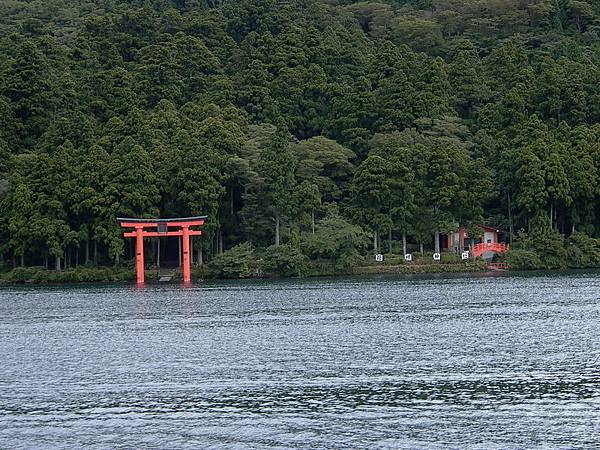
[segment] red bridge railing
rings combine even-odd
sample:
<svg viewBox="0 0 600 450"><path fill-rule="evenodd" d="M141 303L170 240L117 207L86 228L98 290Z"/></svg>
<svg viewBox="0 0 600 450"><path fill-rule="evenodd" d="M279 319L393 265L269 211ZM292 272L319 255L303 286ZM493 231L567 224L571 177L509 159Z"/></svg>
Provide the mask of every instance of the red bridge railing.
<svg viewBox="0 0 600 450"><path fill-rule="evenodd" d="M500 243L480 243L473 246L473 257L479 257L486 252L504 253L510 249L509 244Z"/></svg>

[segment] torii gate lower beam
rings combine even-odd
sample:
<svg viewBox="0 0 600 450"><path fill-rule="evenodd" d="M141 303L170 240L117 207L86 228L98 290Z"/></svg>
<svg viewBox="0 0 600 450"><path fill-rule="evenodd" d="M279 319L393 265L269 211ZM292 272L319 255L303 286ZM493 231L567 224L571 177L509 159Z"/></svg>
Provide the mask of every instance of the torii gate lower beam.
<svg viewBox="0 0 600 450"><path fill-rule="evenodd" d="M192 230L191 227L203 225L207 216L198 216L196 217L166 219L145 219L117 218L122 228L132 228L135 230L124 232L123 236L127 238L135 238L136 242L136 280L139 285L145 283L145 267L143 237L181 236L183 242L182 249L183 281L187 283L191 282L190 237L202 235L202 232L198 230ZM155 229L155 231L146 231L146 228ZM176 230L169 231L169 228L180 228Z"/></svg>

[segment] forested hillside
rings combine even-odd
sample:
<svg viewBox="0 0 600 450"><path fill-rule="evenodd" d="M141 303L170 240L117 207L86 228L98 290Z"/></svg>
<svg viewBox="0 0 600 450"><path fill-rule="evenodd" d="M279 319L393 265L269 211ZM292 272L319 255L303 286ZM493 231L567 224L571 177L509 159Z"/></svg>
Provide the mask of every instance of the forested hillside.
<svg viewBox="0 0 600 450"><path fill-rule="evenodd" d="M400 253L403 234L411 245L432 248L435 234L465 226L473 229L484 223L513 232L526 250L559 252L565 236L600 237L600 2L594 0L431 0L364 2L340 0L0 0L0 253L15 264L61 266L61 262L111 264L130 255L115 218L208 215L205 237L194 244L204 261L245 241L260 249L279 244L313 259L341 259L380 246Z"/></svg>

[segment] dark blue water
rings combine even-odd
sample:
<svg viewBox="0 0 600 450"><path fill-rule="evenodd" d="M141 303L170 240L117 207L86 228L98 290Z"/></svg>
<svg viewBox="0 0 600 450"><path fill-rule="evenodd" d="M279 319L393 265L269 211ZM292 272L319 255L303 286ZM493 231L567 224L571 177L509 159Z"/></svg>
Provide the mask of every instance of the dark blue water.
<svg viewBox="0 0 600 450"><path fill-rule="evenodd" d="M140 290L125 286L95 286L0 289L0 448L337 448L498 448L600 448L600 275L570 275L566 276L395 280L391 279L222 283L183 289L177 286L156 286Z"/></svg>

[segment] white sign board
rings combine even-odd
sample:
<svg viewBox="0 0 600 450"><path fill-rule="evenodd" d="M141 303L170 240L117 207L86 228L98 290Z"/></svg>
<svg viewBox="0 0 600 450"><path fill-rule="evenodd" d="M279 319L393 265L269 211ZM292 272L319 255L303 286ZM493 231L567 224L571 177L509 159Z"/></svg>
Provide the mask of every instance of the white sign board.
<svg viewBox="0 0 600 450"><path fill-rule="evenodd" d="M378 262L383 262L384 260L384 256L381 254L376 254L375 256L375 260Z"/></svg>
<svg viewBox="0 0 600 450"><path fill-rule="evenodd" d="M404 257L405 261L410 262L413 260L413 255L411 254L405 254Z"/></svg>
<svg viewBox="0 0 600 450"><path fill-rule="evenodd" d="M469 259L469 251L464 251L461 256L462 258L462 260L466 260Z"/></svg>
<svg viewBox="0 0 600 450"><path fill-rule="evenodd" d="M441 260L441 256L440 253L434 253L433 256L433 260L435 261L439 261Z"/></svg>

